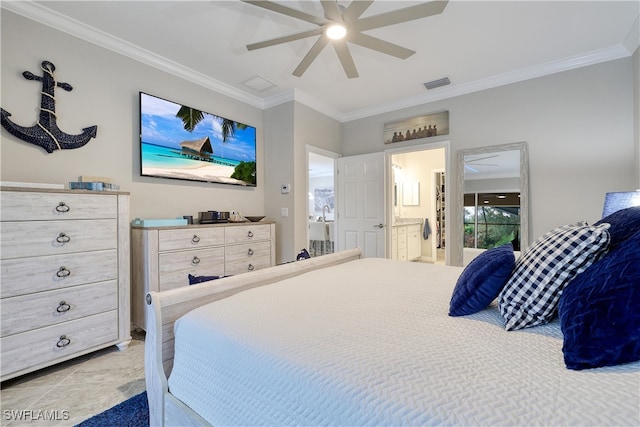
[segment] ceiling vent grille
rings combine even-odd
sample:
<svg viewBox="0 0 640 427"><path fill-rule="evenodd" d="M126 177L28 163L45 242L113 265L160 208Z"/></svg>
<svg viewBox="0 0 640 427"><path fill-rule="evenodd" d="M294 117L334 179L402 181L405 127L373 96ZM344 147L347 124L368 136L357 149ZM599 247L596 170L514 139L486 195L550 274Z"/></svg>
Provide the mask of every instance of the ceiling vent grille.
<svg viewBox="0 0 640 427"><path fill-rule="evenodd" d="M424 83L425 88L428 90L448 85L451 83L449 77L444 77L446 78L443 78Z"/></svg>

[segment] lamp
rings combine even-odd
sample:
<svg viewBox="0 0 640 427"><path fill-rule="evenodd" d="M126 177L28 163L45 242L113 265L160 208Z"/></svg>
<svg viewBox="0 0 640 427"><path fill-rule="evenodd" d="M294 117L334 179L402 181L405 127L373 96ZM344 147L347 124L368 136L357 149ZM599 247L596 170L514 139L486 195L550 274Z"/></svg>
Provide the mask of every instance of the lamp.
<svg viewBox="0 0 640 427"><path fill-rule="evenodd" d="M640 190L627 192L611 192L606 194L602 216L603 218L616 211L634 206L640 206Z"/></svg>

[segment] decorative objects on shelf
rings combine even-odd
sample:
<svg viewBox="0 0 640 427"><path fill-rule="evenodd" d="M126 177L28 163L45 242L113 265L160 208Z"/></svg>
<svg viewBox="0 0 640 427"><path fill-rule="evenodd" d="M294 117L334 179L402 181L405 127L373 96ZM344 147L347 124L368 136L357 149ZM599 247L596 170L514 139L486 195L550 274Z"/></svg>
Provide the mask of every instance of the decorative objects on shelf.
<svg viewBox="0 0 640 427"><path fill-rule="evenodd" d="M3 127L14 136L32 144L38 145L50 153L57 149L70 149L82 147L92 138L96 138L97 126L91 126L83 129L81 134L73 135L65 133L58 128L56 121L54 90L56 86L68 91L73 89L70 84L57 82L54 77L55 65L48 61L42 61L41 66L43 73L42 77L35 75L27 70L21 74L28 80L42 81L41 104L38 122L34 126L26 127L15 124L9 118L12 114L1 108L1 122Z"/></svg>
<svg viewBox="0 0 640 427"><path fill-rule="evenodd" d="M443 112L422 116L415 117L408 119L384 124L384 143L386 144L438 136L449 134L449 111L443 111Z"/></svg>

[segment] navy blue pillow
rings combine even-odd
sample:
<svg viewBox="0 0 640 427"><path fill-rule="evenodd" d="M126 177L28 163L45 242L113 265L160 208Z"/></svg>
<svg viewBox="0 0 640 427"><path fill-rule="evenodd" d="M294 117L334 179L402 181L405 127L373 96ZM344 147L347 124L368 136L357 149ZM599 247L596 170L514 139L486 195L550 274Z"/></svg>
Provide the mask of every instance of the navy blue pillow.
<svg viewBox="0 0 640 427"><path fill-rule="evenodd" d="M567 285L560 299L558 308L561 328L564 335L563 354L567 368L577 370L615 365L640 360L640 230L583 272Z"/></svg>
<svg viewBox="0 0 640 427"><path fill-rule="evenodd" d="M515 264L515 258L512 243L487 250L471 261L463 271L458 279L451 298L449 316L461 316L475 313L484 309L496 298L510 276Z"/></svg>
<svg viewBox="0 0 640 427"><path fill-rule="evenodd" d="M220 276L197 276L189 274L188 273L189 285L192 285L208 281L215 280L220 278Z"/></svg>
<svg viewBox="0 0 640 427"><path fill-rule="evenodd" d="M610 250L620 244L625 240L640 230L640 206L634 206L614 212L598 221L593 225L598 225L602 223L608 223L611 225L608 231L611 239L610 244Z"/></svg>

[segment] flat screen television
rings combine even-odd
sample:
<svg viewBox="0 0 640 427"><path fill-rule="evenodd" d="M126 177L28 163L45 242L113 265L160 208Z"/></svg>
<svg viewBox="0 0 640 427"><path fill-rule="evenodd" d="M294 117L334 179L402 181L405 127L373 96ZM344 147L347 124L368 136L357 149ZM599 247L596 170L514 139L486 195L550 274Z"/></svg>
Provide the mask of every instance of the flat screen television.
<svg viewBox="0 0 640 427"><path fill-rule="evenodd" d="M145 176L248 186L256 186L256 128L210 113L140 92L140 155L141 175Z"/></svg>

